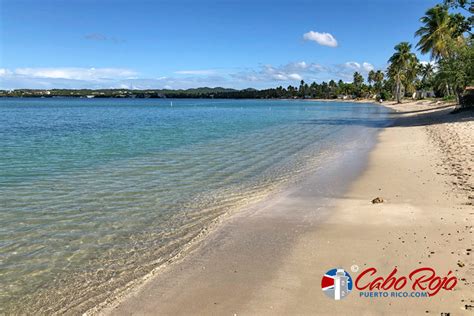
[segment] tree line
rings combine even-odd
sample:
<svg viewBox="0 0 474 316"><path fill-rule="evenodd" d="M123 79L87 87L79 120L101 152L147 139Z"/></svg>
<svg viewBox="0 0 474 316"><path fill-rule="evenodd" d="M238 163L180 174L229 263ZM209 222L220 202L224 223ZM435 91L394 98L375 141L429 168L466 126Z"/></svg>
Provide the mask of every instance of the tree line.
<svg viewBox="0 0 474 316"><path fill-rule="evenodd" d="M473 40L471 29L474 20L472 15L473 11L472 2L467 0L445 0L445 2L427 10L424 16L420 19L422 26L415 32L415 36L419 39L416 48L423 54L430 54L432 60L428 63L421 63L412 51L412 45L407 42L401 42L395 46L395 53L390 57L388 68L386 72L388 79L391 83L393 97L397 102L401 102L402 97L419 91L423 93L427 91L434 91L437 95L449 98L453 96L460 105L472 105L472 94L470 95L471 99L464 100L465 88L474 83L474 57ZM460 12L455 13L449 12L454 10L467 12L467 17Z"/></svg>

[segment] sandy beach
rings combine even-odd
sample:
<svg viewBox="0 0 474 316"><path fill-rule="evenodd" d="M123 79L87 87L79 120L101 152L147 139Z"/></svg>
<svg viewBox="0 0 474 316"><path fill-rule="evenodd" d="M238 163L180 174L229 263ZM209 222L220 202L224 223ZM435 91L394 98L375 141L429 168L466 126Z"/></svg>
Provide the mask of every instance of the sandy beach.
<svg viewBox="0 0 474 316"><path fill-rule="evenodd" d="M345 166L336 164L328 169L316 172L301 183L235 214L227 219L184 257L158 271L139 287L96 313L118 315L344 315L351 313L358 315L439 315L443 313L454 315L470 314L474 309L474 292L473 239L472 234L474 191L474 122L472 112L448 114L454 107L425 101L399 104L383 104L396 110L394 124L382 130L375 149L371 151L367 162L360 166L363 174L345 173ZM339 301L330 300L321 290L321 279L325 272L339 266L350 272L353 279L367 267L376 267L378 276L386 276L396 267L398 276L405 276L419 267L431 267L443 278L450 271L459 279L453 291L440 291L437 295L427 298L381 298L359 297L359 291L354 289L346 299ZM322 176L335 185L350 184L343 195L335 196L315 185ZM378 196L385 201L376 205L370 202ZM339 171L345 177L330 177Z"/></svg>

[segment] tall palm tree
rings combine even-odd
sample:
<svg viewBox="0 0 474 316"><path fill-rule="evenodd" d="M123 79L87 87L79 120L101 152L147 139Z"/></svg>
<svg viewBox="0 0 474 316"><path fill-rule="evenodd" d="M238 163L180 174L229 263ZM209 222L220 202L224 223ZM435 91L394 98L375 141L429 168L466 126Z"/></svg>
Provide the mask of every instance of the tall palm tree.
<svg viewBox="0 0 474 316"><path fill-rule="evenodd" d="M403 83L406 88L406 91L413 93L416 91L416 82L419 81L418 76L420 73L421 68L421 64L419 62L417 58L416 61L410 62L408 65L404 82Z"/></svg>
<svg viewBox="0 0 474 316"><path fill-rule="evenodd" d="M425 87L429 86L433 79L435 71L435 68L432 63L427 63L423 65L422 66L420 71L421 77L421 81L424 87Z"/></svg>
<svg viewBox="0 0 474 316"><path fill-rule="evenodd" d="M374 70L370 70L368 74L368 79L367 77L369 85L371 85L373 81L374 83L375 81L375 74Z"/></svg>
<svg viewBox="0 0 474 316"><path fill-rule="evenodd" d="M427 63L423 65L422 65L420 73L421 73L422 78L422 82L430 81L433 76L434 72L434 67L432 63Z"/></svg>
<svg viewBox="0 0 474 316"><path fill-rule="evenodd" d="M362 93L363 77L359 72L355 72L353 75L353 84L355 91L356 96L359 97L360 97Z"/></svg>
<svg viewBox="0 0 474 316"><path fill-rule="evenodd" d="M302 98L306 97L305 96L306 91L305 90L305 84L304 80L301 80L300 82L299 93Z"/></svg>
<svg viewBox="0 0 474 316"><path fill-rule="evenodd" d="M376 74L375 72L374 81L376 83L382 83L384 79L384 74L381 70L377 70Z"/></svg>
<svg viewBox="0 0 474 316"><path fill-rule="evenodd" d="M389 77L393 78L396 85L395 92L397 103L401 103L401 92L404 81L406 85L411 79L413 79L415 68L414 64L418 64L418 60L414 53L411 52L411 45L407 42L401 42L395 46L395 53L390 57L389 61L390 65L388 69L388 73Z"/></svg>
<svg viewBox="0 0 474 316"><path fill-rule="evenodd" d="M420 20L424 25L415 32L415 36L419 36L420 39L417 45L421 52L425 54L431 52L431 59L437 59L448 56L449 52L449 42L451 39L453 31L453 26L451 22L451 18L446 7L437 4L436 6L426 11L425 15Z"/></svg>
<svg viewBox="0 0 474 316"><path fill-rule="evenodd" d="M383 79L384 81L384 74L381 70L377 70L374 75L373 77L375 93L376 91L377 95L379 95L381 94Z"/></svg>

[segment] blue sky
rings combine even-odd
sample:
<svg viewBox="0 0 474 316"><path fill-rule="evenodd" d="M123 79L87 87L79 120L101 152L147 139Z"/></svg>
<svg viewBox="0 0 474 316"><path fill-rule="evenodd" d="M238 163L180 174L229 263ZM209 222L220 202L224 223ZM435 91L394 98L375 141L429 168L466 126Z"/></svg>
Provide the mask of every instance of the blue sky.
<svg viewBox="0 0 474 316"><path fill-rule="evenodd" d="M420 25L419 19L427 9L440 1L422 0L314 1L226 1L208 0L204 1L82 0L0 0L1 19L0 23L0 88L112 88L121 87L144 88L188 88L204 86L218 86L238 88L254 87L259 88L295 85L301 80L319 82L332 79L350 81L354 70L366 74L371 68L384 69L395 44L401 41L415 42L414 33ZM423 60L428 60L429 56L419 56Z"/></svg>

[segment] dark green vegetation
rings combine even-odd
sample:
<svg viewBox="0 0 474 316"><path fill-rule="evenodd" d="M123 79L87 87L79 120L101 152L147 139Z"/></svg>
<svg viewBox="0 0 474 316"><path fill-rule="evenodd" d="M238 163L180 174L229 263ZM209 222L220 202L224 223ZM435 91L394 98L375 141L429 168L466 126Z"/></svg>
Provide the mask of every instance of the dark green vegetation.
<svg viewBox="0 0 474 316"><path fill-rule="evenodd" d="M411 45L405 42L398 44L395 48L396 52L389 60L390 64L387 73L391 79L395 81L397 89L394 90L395 97L400 103L401 95L408 93L421 92L423 98L427 90L433 91L438 95L448 98L455 98L458 104L465 106L473 106L472 97L472 90L465 90L468 86L474 84L474 58L473 37L471 31L474 8L470 0L445 0L444 3L428 9L420 21L422 25L415 33L418 39L417 48L423 53L431 53L432 64L420 64L416 57L411 51ZM451 12L456 10L466 14Z"/></svg>
<svg viewBox="0 0 474 316"><path fill-rule="evenodd" d="M106 98L251 98L315 98L319 99L354 98L395 99L398 103L405 97L421 99L428 97L436 97L455 101L463 106L473 106L473 90L467 86L474 86L474 50L471 29L474 19L472 15L474 8L470 0L445 0L445 2L427 10L425 14L420 20L422 26L414 33L418 40L416 47L422 53L431 55L431 63L421 63L412 51L413 47L407 42L401 42L395 46L395 53L388 59L389 65L386 71L378 70L370 70L365 84L364 77L358 72L354 73L352 82L334 81L307 84L302 80L298 86L278 87L264 90L248 89L239 90L222 88L203 88L180 90L155 89L151 90L108 89L98 90L68 90L64 89L38 90L27 89L8 91L0 91L0 96L19 97L83 97Z"/></svg>

